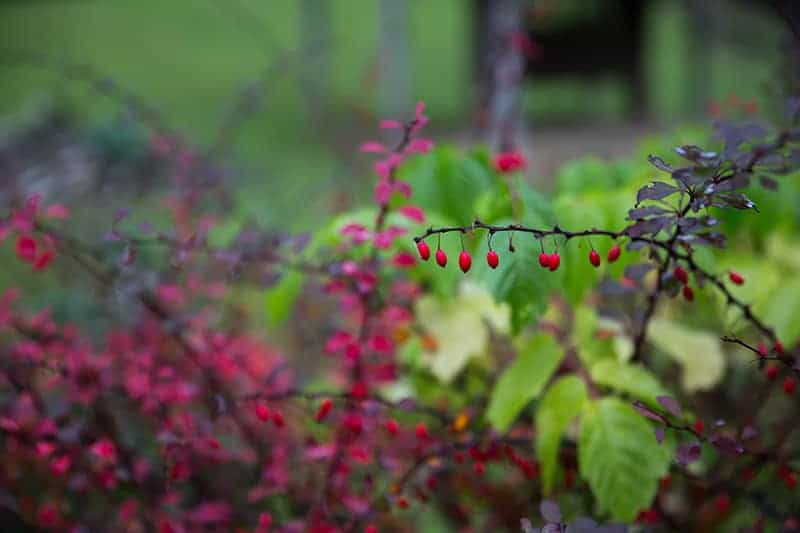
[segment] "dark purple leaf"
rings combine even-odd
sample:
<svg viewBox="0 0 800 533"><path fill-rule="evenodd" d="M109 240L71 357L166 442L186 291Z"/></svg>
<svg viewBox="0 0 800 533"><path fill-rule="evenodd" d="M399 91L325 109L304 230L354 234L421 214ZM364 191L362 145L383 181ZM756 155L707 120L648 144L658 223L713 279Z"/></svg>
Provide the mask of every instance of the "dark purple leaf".
<svg viewBox="0 0 800 533"><path fill-rule="evenodd" d="M555 502L551 500L542 500L540 504L540 512L545 521L552 523L560 523L562 520L562 514L559 505Z"/></svg>
<svg viewBox="0 0 800 533"><path fill-rule="evenodd" d="M695 462L701 457L701 445L697 442L687 442L679 445L676 452L676 459L680 465L687 466Z"/></svg>
<svg viewBox="0 0 800 533"><path fill-rule="evenodd" d="M547 524L542 527L541 533L561 533L561 528L560 524Z"/></svg>
<svg viewBox="0 0 800 533"><path fill-rule="evenodd" d="M741 433L741 440L748 440L758 436L759 432L753 425L749 425L744 427Z"/></svg>
<svg viewBox="0 0 800 533"><path fill-rule="evenodd" d="M652 182L652 183L640 189L637 194L637 204L645 200L659 200L667 197L674 193L678 192L678 188L663 182Z"/></svg>
<svg viewBox="0 0 800 533"><path fill-rule="evenodd" d="M129 209L120 209L115 212L113 219L113 224L117 224L123 220L128 216L130 212Z"/></svg>
<svg viewBox="0 0 800 533"><path fill-rule="evenodd" d="M695 235L697 244L709 245L720 248L724 248L726 245L726 239L725 235L715 232L708 232L706 233L698 233Z"/></svg>
<svg viewBox="0 0 800 533"><path fill-rule="evenodd" d="M632 404L635 409L643 416L652 420L662 423L666 423L666 421L662 415L654 411L641 402L637 400L632 403Z"/></svg>
<svg viewBox="0 0 800 533"><path fill-rule="evenodd" d="M664 441L665 435L665 431L663 427L661 426L655 426L654 431L655 437L658 443L660 444Z"/></svg>
<svg viewBox="0 0 800 533"><path fill-rule="evenodd" d="M716 192L725 192L747 187L750 185L750 180L749 176L743 174L739 174L724 180L716 184Z"/></svg>
<svg viewBox="0 0 800 533"><path fill-rule="evenodd" d="M706 151L695 145L684 145L674 149L677 154L688 160L708 166L715 165L718 161L719 156L716 152Z"/></svg>
<svg viewBox="0 0 800 533"><path fill-rule="evenodd" d="M702 184L706 181L706 177L700 174L695 174L695 169L686 167L675 170L672 174L673 179L678 182L683 190L688 190Z"/></svg>
<svg viewBox="0 0 800 533"><path fill-rule="evenodd" d="M764 176L760 176L759 179L761 186L769 190L776 191L778 190L778 182L770 177Z"/></svg>
<svg viewBox="0 0 800 533"><path fill-rule="evenodd" d="M718 207L730 207L741 210L752 209L759 211L754 203L742 193L730 193L726 194L719 194L713 197L712 201L712 205Z"/></svg>
<svg viewBox="0 0 800 533"><path fill-rule="evenodd" d="M657 156L653 155L648 155L648 160L652 165L661 170L665 172L671 173L673 172L673 168L661 158Z"/></svg>
<svg viewBox="0 0 800 533"><path fill-rule="evenodd" d="M736 440L730 437L722 435L715 435L710 440L712 445L721 452L731 455L739 455L744 453L744 447Z"/></svg>
<svg viewBox="0 0 800 533"><path fill-rule="evenodd" d="M663 208L656 206L651 205L646 207L638 208L629 210L627 218L629 220L635 220L644 218L650 216L655 215L659 215L664 214L670 212Z"/></svg>
<svg viewBox="0 0 800 533"><path fill-rule="evenodd" d="M680 418L682 414L681 407L677 400L671 397L667 396L658 396L656 399L659 404L663 407L670 413L677 418Z"/></svg>
<svg viewBox="0 0 800 533"><path fill-rule="evenodd" d="M661 230L670 226L674 223L676 217L665 217L667 216L647 219L643 219L628 227L623 231L628 235L632 237L640 237L644 235L656 234Z"/></svg>

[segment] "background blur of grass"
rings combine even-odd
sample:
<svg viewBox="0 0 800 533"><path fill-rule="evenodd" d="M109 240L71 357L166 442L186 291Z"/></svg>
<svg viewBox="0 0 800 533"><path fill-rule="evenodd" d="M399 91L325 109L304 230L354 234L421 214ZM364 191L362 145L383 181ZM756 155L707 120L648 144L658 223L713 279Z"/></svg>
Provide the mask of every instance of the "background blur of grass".
<svg viewBox="0 0 800 533"><path fill-rule="evenodd" d="M0 1L0 47L37 51L90 64L157 106L170 123L201 145L212 140L236 93L267 65L283 60L265 85L263 108L244 125L234 150L244 170L240 190L243 212L267 223L278 220L293 229L313 227L317 222L316 214L334 209L333 191L341 192L352 204L371 192L357 176L365 174L367 159L352 155L360 138L375 135L372 120L378 117L377 83L379 32L377 0L344 0L331 2L331 41L302 54L304 20L300 0L247 1L243 0L115 0L45 1ZM472 83L471 3L464 0L410 0L413 98L426 101L438 139L459 138L470 126ZM657 125L681 123L693 110L689 70L691 62L687 16L678 0L653 1L646 17L645 59L651 111ZM30 68L0 66L0 120L9 128L49 101L71 109L94 124L108 122L118 114L118 105L98 97L81 84L66 83L59 75ZM623 82L612 77L582 84L568 78L528 83L525 98L526 115L532 125L565 120L623 122L629 97ZM742 98L764 97L762 81L771 77L775 63L763 59L776 56L778 22L749 18L746 27L757 46L717 45L712 52L713 71L707 75L713 97L721 98L733 91ZM310 115L304 103L304 78L317 83L327 120L321 121ZM329 80L316 73L321 54L328 53ZM726 14L725 24L737 25L735 12Z"/></svg>

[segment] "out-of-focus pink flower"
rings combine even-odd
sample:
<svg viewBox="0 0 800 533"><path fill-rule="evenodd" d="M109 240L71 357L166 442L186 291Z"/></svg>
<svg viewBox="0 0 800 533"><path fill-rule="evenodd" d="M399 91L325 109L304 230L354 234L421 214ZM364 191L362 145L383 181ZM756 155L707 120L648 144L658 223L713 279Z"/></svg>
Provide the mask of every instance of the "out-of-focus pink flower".
<svg viewBox="0 0 800 533"><path fill-rule="evenodd" d="M411 186L407 182L396 180L394 183L394 190L402 195L406 198L408 198L411 196L412 192Z"/></svg>
<svg viewBox="0 0 800 533"><path fill-rule="evenodd" d="M41 271L47 268L52 262L56 255L54 250L50 249L51 250L46 250L35 260L34 265L34 269L37 271Z"/></svg>
<svg viewBox="0 0 800 533"><path fill-rule="evenodd" d="M345 331L337 331L326 341L324 351L329 354L333 354L343 350L348 345L356 341L353 335Z"/></svg>
<svg viewBox="0 0 800 533"><path fill-rule="evenodd" d="M69 209L61 204L52 204L46 208L44 213L46 217L60 219L65 219L69 217Z"/></svg>
<svg viewBox="0 0 800 533"><path fill-rule="evenodd" d="M392 263L396 266L402 268L408 268L412 267L416 265L417 261L416 257L412 254L405 251L398 252L393 258Z"/></svg>
<svg viewBox="0 0 800 533"><path fill-rule="evenodd" d="M116 463L116 445L109 439L105 438L97 441L91 445L90 452L98 458L105 462L112 463Z"/></svg>
<svg viewBox="0 0 800 533"><path fill-rule="evenodd" d="M527 164L526 158L520 153L515 151L510 152L505 152L499 153L495 156L494 163L495 168L498 172L505 173L515 172L516 171L525 168Z"/></svg>
<svg viewBox="0 0 800 533"><path fill-rule="evenodd" d="M195 507L188 512L188 519L197 524L216 524L228 522L232 514L230 506L224 502L212 501L214 502L204 502Z"/></svg>
<svg viewBox="0 0 800 533"><path fill-rule="evenodd" d="M363 224L351 223L346 225L341 229L340 233L346 237L350 237L355 244L360 244L369 240L371 236L370 232Z"/></svg>
<svg viewBox="0 0 800 533"><path fill-rule="evenodd" d="M21 260L32 263L36 260L37 248L37 243L30 235L21 235L17 238L16 245L16 254Z"/></svg>
<svg viewBox="0 0 800 533"><path fill-rule="evenodd" d="M373 141L369 141L364 143L360 147L360 151L364 153L383 153L387 150L383 145L377 142Z"/></svg>
<svg viewBox="0 0 800 533"><path fill-rule="evenodd" d="M425 214L421 207L411 205L402 206L399 210L400 214L411 220L415 222L421 223L425 223Z"/></svg>
<svg viewBox="0 0 800 533"><path fill-rule="evenodd" d="M434 147L434 143L431 139L420 138L416 139L412 139L407 146L405 151L408 153L427 153L431 151Z"/></svg>
<svg viewBox="0 0 800 533"><path fill-rule="evenodd" d="M394 120L381 120L379 124L379 129L396 129L404 127L401 122Z"/></svg>
<svg viewBox="0 0 800 533"><path fill-rule="evenodd" d="M411 134L415 133L425 127L429 121L428 117L424 115L425 107L424 102L418 102L415 107L415 115L414 124L411 129Z"/></svg>

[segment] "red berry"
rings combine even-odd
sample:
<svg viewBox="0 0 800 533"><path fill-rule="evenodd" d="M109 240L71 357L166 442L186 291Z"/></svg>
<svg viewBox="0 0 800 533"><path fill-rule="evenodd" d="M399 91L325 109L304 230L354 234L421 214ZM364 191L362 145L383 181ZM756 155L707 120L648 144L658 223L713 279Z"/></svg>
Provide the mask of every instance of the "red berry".
<svg viewBox="0 0 800 533"><path fill-rule="evenodd" d="M621 252L621 250L619 246L615 245L609 251L607 257L608 262L610 263L614 263L620 256Z"/></svg>
<svg viewBox="0 0 800 533"><path fill-rule="evenodd" d="M659 480L659 484L661 488L662 489L666 490L670 488L672 484L672 479L670 475L666 475Z"/></svg>
<svg viewBox="0 0 800 533"><path fill-rule="evenodd" d="M557 270L560 264L560 256L557 252L553 252L549 257L549 259L548 263L550 271L554 271Z"/></svg>
<svg viewBox="0 0 800 533"><path fill-rule="evenodd" d="M688 283L688 275L686 271L680 266L676 266L673 272L674 277L682 284L685 285Z"/></svg>
<svg viewBox="0 0 800 533"><path fill-rule="evenodd" d="M415 428L415 433L416 437L420 440L424 440L428 438L429 434L426 426L423 422L419 422Z"/></svg>
<svg viewBox="0 0 800 533"><path fill-rule="evenodd" d="M467 273L471 266L471 258L470 254L466 251L462 251L459 256L459 266L463 273Z"/></svg>
<svg viewBox="0 0 800 533"><path fill-rule="evenodd" d="M365 399L369 394L367 386L363 381L358 381L353 384L350 390L350 396L356 399Z"/></svg>
<svg viewBox="0 0 800 533"><path fill-rule="evenodd" d="M264 421L268 421L270 417L270 412L267 406L262 403L255 403L255 413L259 420Z"/></svg>
<svg viewBox="0 0 800 533"><path fill-rule="evenodd" d="M687 285L684 287L682 292L685 299L690 302L694 300L694 294L692 288Z"/></svg>
<svg viewBox="0 0 800 533"><path fill-rule="evenodd" d="M454 459L456 463L460 464L464 463L465 459L465 455L463 451L459 451L454 454Z"/></svg>
<svg viewBox="0 0 800 533"><path fill-rule="evenodd" d="M550 266L550 255L544 252L541 252L539 256L539 263L541 267L545 268L549 268Z"/></svg>
<svg viewBox="0 0 800 533"><path fill-rule="evenodd" d="M283 415L281 411L277 410L275 410L272 415L272 420L274 425L278 428L282 428L285 424L285 420Z"/></svg>
<svg viewBox="0 0 800 533"><path fill-rule="evenodd" d="M601 261L599 253L596 250L592 249L589 254L589 260L591 264L595 267L599 267Z"/></svg>
<svg viewBox="0 0 800 533"><path fill-rule="evenodd" d="M497 253L493 250L489 250L486 257L487 263L492 269L496 269L499 264L499 257Z"/></svg>
<svg viewBox="0 0 800 533"><path fill-rule="evenodd" d="M779 372L779 368L775 365L773 365L766 368L766 376L768 380L773 381L777 378Z"/></svg>
<svg viewBox="0 0 800 533"><path fill-rule="evenodd" d="M417 242L417 246L418 252L422 260L427 261L430 257L430 249L427 243L421 240Z"/></svg>
<svg viewBox="0 0 800 533"><path fill-rule="evenodd" d="M315 419L318 422L322 422L327 416L333 408L333 402L330 398L326 398L322 400L322 401L316 414Z"/></svg>
<svg viewBox="0 0 800 533"><path fill-rule="evenodd" d="M473 468L474 471L477 475L482 476L485 472L485 466L483 462L475 462Z"/></svg>
<svg viewBox="0 0 800 533"><path fill-rule="evenodd" d="M401 497L397 499L397 506L402 509L406 509L409 507L409 503L407 499L405 497Z"/></svg>
<svg viewBox="0 0 800 533"><path fill-rule="evenodd" d="M783 386L784 392L788 395L792 395L796 385L795 380L791 376L787 376L783 382Z"/></svg>
<svg viewBox="0 0 800 533"><path fill-rule="evenodd" d="M729 278L734 284L738 285L742 285L744 282L744 278L738 273L732 270L729 274Z"/></svg>
<svg viewBox="0 0 800 533"><path fill-rule="evenodd" d="M393 419L388 419L385 426L388 433L392 436L394 436L398 434L399 429L399 425L397 421Z"/></svg>
<svg viewBox="0 0 800 533"><path fill-rule="evenodd" d="M374 525L369 525L365 527L364 532L365 533L378 533L378 528Z"/></svg>
<svg viewBox="0 0 800 533"><path fill-rule="evenodd" d="M25 235L21 235L17 238L16 245L16 251L17 255L21 260L32 263L36 260L37 248L37 243L32 237Z"/></svg>
<svg viewBox="0 0 800 533"><path fill-rule="evenodd" d="M774 349L777 354L782 355L784 354L784 347L781 341L777 340L776 340L773 346Z"/></svg>
<svg viewBox="0 0 800 533"><path fill-rule="evenodd" d="M797 475L794 471L790 471L783 479L786 486L789 490L794 490L797 485Z"/></svg>
<svg viewBox="0 0 800 533"><path fill-rule="evenodd" d="M361 433L363 429L363 423L362 419L358 414L354 413L349 413L344 421L344 425L353 433L357 435Z"/></svg>
<svg viewBox="0 0 800 533"><path fill-rule="evenodd" d="M703 433L705 427L704 422L702 419L698 419L694 422L693 427L694 431L698 433Z"/></svg>
<svg viewBox="0 0 800 533"><path fill-rule="evenodd" d="M758 352L758 356L761 358L766 358L768 355L768 349L764 343L760 343L758 346L757 350Z"/></svg>
<svg viewBox="0 0 800 533"><path fill-rule="evenodd" d="M714 502L715 507L719 513L723 514L727 513L730 507L730 498L727 493L723 493L716 498Z"/></svg>
<svg viewBox="0 0 800 533"><path fill-rule="evenodd" d="M437 249L435 256L436 261L439 266L443 268L446 266L447 262L447 256L445 252L441 249Z"/></svg>

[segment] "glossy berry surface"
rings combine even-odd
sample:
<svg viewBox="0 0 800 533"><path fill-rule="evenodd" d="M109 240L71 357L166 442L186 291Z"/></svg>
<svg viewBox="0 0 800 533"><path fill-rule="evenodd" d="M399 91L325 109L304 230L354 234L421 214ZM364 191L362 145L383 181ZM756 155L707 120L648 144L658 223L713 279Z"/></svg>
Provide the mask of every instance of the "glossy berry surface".
<svg viewBox="0 0 800 533"><path fill-rule="evenodd" d="M544 252L541 252L539 256L539 263L541 267L545 268L549 268L550 266L550 255Z"/></svg>
<svg viewBox="0 0 800 533"><path fill-rule="evenodd" d="M459 266L462 272L466 273L470 270L471 266L471 257L469 253L465 251L462 251L459 256Z"/></svg>
<svg viewBox="0 0 800 533"><path fill-rule="evenodd" d="M608 262L610 263L614 263L620 256L621 255L621 251L620 247L615 245L609 251L607 257Z"/></svg>
<svg viewBox="0 0 800 533"><path fill-rule="evenodd" d="M553 252L549 257L548 264L550 271L554 271L557 270L560 264L560 256L557 252Z"/></svg>
<svg viewBox="0 0 800 533"><path fill-rule="evenodd" d="M683 288L682 292L684 297L687 301L692 302L694 299L694 293L692 288L687 285Z"/></svg>
<svg viewBox="0 0 800 533"><path fill-rule="evenodd" d="M791 376L787 376L783 383L783 388L784 392L788 395L792 395L796 386L796 382Z"/></svg>
<svg viewBox="0 0 800 533"><path fill-rule="evenodd" d="M430 257L430 248L425 241L419 241L417 244L417 248L419 255L422 260L427 261Z"/></svg>
<svg viewBox="0 0 800 533"><path fill-rule="evenodd" d="M737 285L741 285L744 284L744 278L738 273L732 270L729 274L729 278L731 282Z"/></svg>
<svg viewBox="0 0 800 533"><path fill-rule="evenodd" d="M487 263L492 269L496 269L499 264L499 257L496 251L489 250L486 257Z"/></svg>
<svg viewBox="0 0 800 533"><path fill-rule="evenodd" d="M596 250L592 249L589 254L589 260L591 264L595 267L599 267L601 262L601 259L599 254Z"/></svg>
<svg viewBox="0 0 800 533"><path fill-rule="evenodd" d="M673 272L674 277L682 284L685 285L688 283L688 275L686 271L681 266L676 266Z"/></svg>
<svg viewBox="0 0 800 533"><path fill-rule="evenodd" d="M435 256L436 261L439 266L443 268L446 266L447 262L447 256L445 252L441 249L437 249Z"/></svg>

